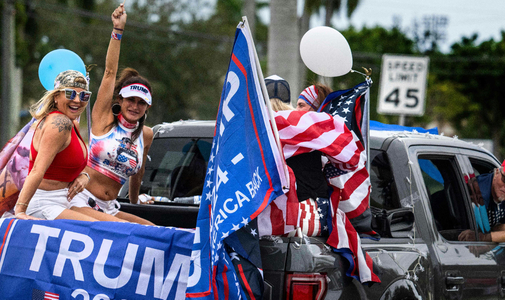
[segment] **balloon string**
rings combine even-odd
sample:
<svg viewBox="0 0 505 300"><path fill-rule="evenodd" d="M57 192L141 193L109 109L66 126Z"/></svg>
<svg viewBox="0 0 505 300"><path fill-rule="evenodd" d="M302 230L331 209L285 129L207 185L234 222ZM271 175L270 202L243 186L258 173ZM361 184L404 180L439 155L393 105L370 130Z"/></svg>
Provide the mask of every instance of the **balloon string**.
<svg viewBox="0 0 505 300"><path fill-rule="evenodd" d="M362 68L364 69L366 73L364 73L351 69L351 73L357 73L363 75L365 78L369 79L372 72L372 70L370 69Z"/></svg>
<svg viewBox="0 0 505 300"><path fill-rule="evenodd" d="M357 73L362 75L366 77L369 76L361 72L351 69L352 74L353 73Z"/></svg>

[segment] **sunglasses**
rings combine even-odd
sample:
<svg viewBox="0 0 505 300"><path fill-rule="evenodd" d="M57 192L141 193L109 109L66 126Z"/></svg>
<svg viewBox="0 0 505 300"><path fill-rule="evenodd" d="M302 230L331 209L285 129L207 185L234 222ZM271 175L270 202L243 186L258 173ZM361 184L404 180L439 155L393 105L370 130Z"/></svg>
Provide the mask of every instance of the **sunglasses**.
<svg viewBox="0 0 505 300"><path fill-rule="evenodd" d="M78 94L79 96L79 100L82 102L88 102L92 93L93 92L87 91L82 91L78 93L75 90L71 89L63 89L59 91L64 91L66 99L73 101Z"/></svg>

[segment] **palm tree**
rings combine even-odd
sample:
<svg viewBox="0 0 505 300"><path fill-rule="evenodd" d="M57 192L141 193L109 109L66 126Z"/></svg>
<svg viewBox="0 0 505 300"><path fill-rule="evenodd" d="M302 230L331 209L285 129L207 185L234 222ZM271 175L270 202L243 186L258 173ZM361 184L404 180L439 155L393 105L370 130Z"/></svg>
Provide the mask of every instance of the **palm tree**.
<svg viewBox="0 0 505 300"><path fill-rule="evenodd" d="M268 34L268 69L266 76L275 74L287 80L290 85L292 102L294 97L300 90L300 85L298 73L299 71L298 63L299 57L299 43L300 39L299 35L297 11L297 2L292 0L271 0L270 5L270 24Z"/></svg>
<svg viewBox="0 0 505 300"><path fill-rule="evenodd" d="M304 12L301 18L302 20L300 23L300 40L309 29L309 20L311 15L319 12L319 8L324 5L325 9L325 19L324 25L329 27L333 27L331 21L331 20L334 15L339 13L342 8L342 4L346 5L347 14L347 18L350 18L352 14L358 6L360 0L344 0L346 1L338 0L306 0L305 3ZM303 63L300 58L300 68L299 75L302 81L307 75L307 69ZM319 81L323 82L323 83L331 81L324 78L324 77L320 76Z"/></svg>
<svg viewBox="0 0 505 300"><path fill-rule="evenodd" d="M255 29L256 9L256 1L254 0L244 0L243 9L242 7L243 16L244 14L247 18L253 38L254 38L255 34Z"/></svg>
<svg viewBox="0 0 505 300"><path fill-rule="evenodd" d="M276 74L287 79L291 87L292 98L296 96L308 84L305 82L307 70L300 57L299 52L299 43L303 35L309 30L310 26L309 22L312 15L319 12L319 8L325 6L325 26L332 27L331 23L331 19L344 5L347 9L347 17L350 17L357 7L360 1L358 0L305 0L303 13L298 22L293 20L293 15L296 15L296 1L284 0L272 0L270 3L270 21L268 45L268 74ZM293 28L295 24L298 24L298 31ZM296 54L295 56L290 52L296 49ZM296 42L294 41L296 33ZM283 77L281 73L285 74Z"/></svg>

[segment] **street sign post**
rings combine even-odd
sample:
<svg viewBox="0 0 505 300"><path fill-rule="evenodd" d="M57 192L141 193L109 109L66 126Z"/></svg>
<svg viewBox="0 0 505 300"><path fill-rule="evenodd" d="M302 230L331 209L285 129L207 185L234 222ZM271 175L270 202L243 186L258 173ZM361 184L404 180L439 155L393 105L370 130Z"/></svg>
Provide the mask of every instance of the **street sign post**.
<svg viewBox="0 0 505 300"><path fill-rule="evenodd" d="M377 112L383 114L402 115L412 115L421 116L424 114L425 102L426 82L428 73L429 57L422 57L384 54L382 60L381 80L379 90L379 98Z"/></svg>

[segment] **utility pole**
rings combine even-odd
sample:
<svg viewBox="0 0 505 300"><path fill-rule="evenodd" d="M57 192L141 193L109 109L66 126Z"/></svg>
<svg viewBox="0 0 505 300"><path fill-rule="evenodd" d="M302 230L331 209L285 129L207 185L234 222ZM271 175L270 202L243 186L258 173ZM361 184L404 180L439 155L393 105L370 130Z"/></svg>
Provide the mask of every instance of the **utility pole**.
<svg viewBox="0 0 505 300"><path fill-rule="evenodd" d="M0 148L3 147L10 138L15 135L18 122L18 116L16 111L12 109L14 104L12 84L15 67L15 46L14 42L15 30L15 17L14 0L5 0L3 7L2 18L2 85L1 84L2 89L0 103Z"/></svg>

